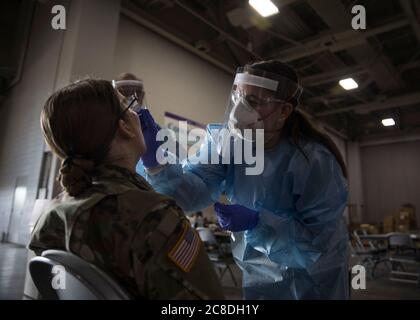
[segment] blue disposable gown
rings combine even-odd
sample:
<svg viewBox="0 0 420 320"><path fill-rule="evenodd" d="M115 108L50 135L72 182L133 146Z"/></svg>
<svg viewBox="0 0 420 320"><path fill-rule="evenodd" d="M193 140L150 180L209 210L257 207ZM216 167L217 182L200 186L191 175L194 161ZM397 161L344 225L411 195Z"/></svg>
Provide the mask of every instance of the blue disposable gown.
<svg viewBox="0 0 420 320"><path fill-rule="evenodd" d="M284 138L275 149L264 152L264 173L254 176L245 174L246 164L214 164L192 164L187 159L180 165L168 165L155 175L146 175L148 180L157 191L173 197L186 212L198 211L218 201L222 191L232 204L238 204L259 211L259 222L254 229L233 234L232 247L234 258L243 272L244 298L249 299L348 299L348 236L343 215L348 195L347 182L334 155L323 145L313 142L302 141L301 146L307 157L293 144ZM209 125L206 139L196 157L206 156L203 148L210 148L215 141L209 129L215 129L217 125Z"/></svg>

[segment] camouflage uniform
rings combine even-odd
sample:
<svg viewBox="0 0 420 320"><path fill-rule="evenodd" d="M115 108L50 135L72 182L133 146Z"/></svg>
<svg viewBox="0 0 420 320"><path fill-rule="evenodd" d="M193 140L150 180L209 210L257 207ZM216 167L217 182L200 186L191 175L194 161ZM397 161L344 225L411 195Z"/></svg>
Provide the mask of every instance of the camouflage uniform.
<svg viewBox="0 0 420 320"><path fill-rule="evenodd" d="M115 166L101 166L95 170L92 187L76 198L63 194L58 197L47 211L41 215L34 228L29 248L38 254L47 249L67 250L96 265L119 281L135 298L158 299L223 299L221 286L214 269L196 232L190 226L182 211L173 200L155 192L141 176Z"/></svg>

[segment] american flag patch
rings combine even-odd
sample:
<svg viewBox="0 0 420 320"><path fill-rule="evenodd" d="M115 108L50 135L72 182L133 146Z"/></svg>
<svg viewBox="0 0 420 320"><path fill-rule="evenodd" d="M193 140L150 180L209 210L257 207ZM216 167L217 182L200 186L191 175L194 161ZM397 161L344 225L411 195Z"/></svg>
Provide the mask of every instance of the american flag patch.
<svg viewBox="0 0 420 320"><path fill-rule="evenodd" d="M200 249L201 241L198 235L195 230L191 228L187 222L184 223L182 234L179 239L175 245L168 254L169 258L179 267L185 272L189 272L194 264L197 257Z"/></svg>

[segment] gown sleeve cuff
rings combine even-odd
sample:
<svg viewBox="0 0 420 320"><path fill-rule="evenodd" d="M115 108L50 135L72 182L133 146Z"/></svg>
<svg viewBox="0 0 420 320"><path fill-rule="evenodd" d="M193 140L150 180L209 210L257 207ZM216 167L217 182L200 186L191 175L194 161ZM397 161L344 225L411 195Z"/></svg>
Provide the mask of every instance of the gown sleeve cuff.
<svg viewBox="0 0 420 320"><path fill-rule="evenodd" d="M166 164L164 165L160 165L156 167L152 168L145 168L146 173L151 176L157 175L158 174L163 170L164 170L167 165Z"/></svg>

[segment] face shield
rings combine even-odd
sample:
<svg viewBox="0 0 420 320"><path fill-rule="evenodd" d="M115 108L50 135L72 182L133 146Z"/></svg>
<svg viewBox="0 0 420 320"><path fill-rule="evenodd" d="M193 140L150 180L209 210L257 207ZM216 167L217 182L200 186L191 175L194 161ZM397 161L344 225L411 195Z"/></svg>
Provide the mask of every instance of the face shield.
<svg viewBox="0 0 420 320"><path fill-rule="evenodd" d="M143 83L143 81L139 80L113 80L112 83L113 87L121 94L128 99L128 104L132 103L133 100L137 100L133 104L132 110L139 113L141 109L146 108L146 104L145 93Z"/></svg>
<svg viewBox="0 0 420 320"><path fill-rule="evenodd" d="M299 84L283 76L246 67L238 69L236 75L225 115L224 126L233 135L247 141L254 141L255 137L255 131L258 129L270 130L272 128L265 128L269 118L273 116L282 106L295 100L299 100L302 90Z"/></svg>

